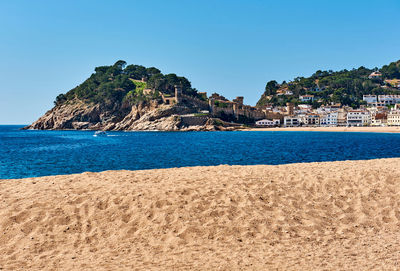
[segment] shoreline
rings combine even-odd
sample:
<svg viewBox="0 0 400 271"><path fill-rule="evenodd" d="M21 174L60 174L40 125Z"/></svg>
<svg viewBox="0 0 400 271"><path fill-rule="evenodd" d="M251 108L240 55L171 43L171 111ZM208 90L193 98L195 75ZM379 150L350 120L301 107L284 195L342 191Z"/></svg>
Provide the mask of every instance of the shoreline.
<svg viewBox="0 0 400 271"><path fill-rule="evenodd" d="M300 162L279 164L250 164L246 165L236 164L202 165L174 167L157 168L139 169L114 169L98 171L86 171L75 173L71 173L52 175L34 176L30 177L14 178L0 178L0 186L2 181L10 181L29 180L40 179L55 178L78 177L86 174L90 175L95 174L118 174L119 172L136 173L149 173L161 171L198 170L204 169L207 170L223 167L244 167L242 168L251 167L279 167L292 166L313 165L313 164L318 165L337 163L348 163L374 161L387 160L391 160L398 159L400 163L400 157L390 157L386 158L382 158L360 159L353 160L349 159L345 160L325 161L304 162Z"/></svg>
<svg viewBox="0 0 400 271"><path fill-rule="evenodd" d="M353 160L349 159L345 160L323 161L305 162L299 162L279 164L249 164L245 165L237 164L229 164L209 165L205 165L173 167L158 168L138 169L114 169L98 171L86 171L75 173L71 173L51 175L36 176L17 178L0 178L0 186L2 181L10 181L27 180L47 178L56 178L75 177L73 176L79 177L79 175L88 174L109 174L121 172L138 173L149 173L157 171L164 171L177 170L177 171L186 169L190 170L205 169L211 169L221 167L268 167L291 166L299 166L311 164L316 164L316 165L336 163L356 162L375 161L397 159L400 161L400 157L389 157L385 158L359 159Z"/></svg>
<svg viewBox="0 0 400 271"><path fill-rule="evenodd" d="M297 132L301 131L310 132L355 132L378 133L400 133L400 126L394 126L390 127L272 127L274 128L260 127L247 128L237 127L230 127L233 129L228 129L224 131L278 131ZM210 130L203 130L195 131L190 129L186 130L175 130L171 131L167 130L109 130L105 132L210 132ZM46 130L30 129L25 130L32 131L78 131L91 132L100 131L102 130L80 129L64 129L54 130L50 129ZM2 125L5 126L23 126L21 125ZM213 132L220 132L225 130L214 130Z"/></svg>
<svg viewBox="0 0 400 271"><path fill-rule="evenodd" d="M357 270L389 270L397 268L400 255L400 214L398 210L400 199L400 157L383 159L304 163L273 165L189 167L130 171L124 170L19 179L0 180L0 192L3 196L0 205L0 265L4 270L33 269L97 270L129 269L158 270L162 269L185 270L257 270L274 269L285 270L336 269Z"/></svg>
<svg viewBox="0 0 400 271"><path fill-rule="evenodd" d="M400 127L276 127L272 128L254 128L242 129L242 131L304 131L311 132L309 131L316 132L356 132L379 133L400 133Z"/></svg>

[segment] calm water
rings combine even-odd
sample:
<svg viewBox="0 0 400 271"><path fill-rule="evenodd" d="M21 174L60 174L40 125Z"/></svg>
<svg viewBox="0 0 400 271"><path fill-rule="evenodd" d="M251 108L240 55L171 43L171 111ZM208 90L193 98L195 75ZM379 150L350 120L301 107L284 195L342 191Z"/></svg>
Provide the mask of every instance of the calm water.
<svg viewBox="0 0 400 271"><path fill-rule="evenodd" d="M233 165L278 164L305 162L347 160L400 157L400 134L376 133L344 133L322 132L186 132L182 133L164 132L109 132L107 137L94 137L92 131L19 131L20 126L0 126L0 179L29 177L62 174L78 173L86 171L99 171L121 169L127 169L131 170L191 166L228 164Z"/></svg>

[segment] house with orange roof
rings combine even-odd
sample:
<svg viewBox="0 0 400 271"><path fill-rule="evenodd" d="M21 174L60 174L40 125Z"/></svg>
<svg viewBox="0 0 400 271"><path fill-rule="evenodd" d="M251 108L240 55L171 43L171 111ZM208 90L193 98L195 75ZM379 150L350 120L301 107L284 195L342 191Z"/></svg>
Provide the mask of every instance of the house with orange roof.
<svg viewBox="0 0 400 271"><path fill-rule="evenodd" d="M371 73L368 77L370 79L380 79L382 77L382 73L378 72L379 71L375 71Z"/></svg>

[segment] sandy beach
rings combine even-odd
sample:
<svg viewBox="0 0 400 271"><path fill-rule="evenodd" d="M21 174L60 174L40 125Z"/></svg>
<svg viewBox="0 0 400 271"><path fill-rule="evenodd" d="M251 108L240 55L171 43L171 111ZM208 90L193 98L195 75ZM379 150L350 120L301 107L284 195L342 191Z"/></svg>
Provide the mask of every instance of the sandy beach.
<svg viewBox="0 0 400 271"><path fill-rule="evenodd" d="M201 167L139 171L116 171L12 180L0 180L0 270L217 270L394 270L400 267L400 159L382 159L378 160L296 164L273 166L229 166Z"/></svg>
<svg viewBox="0 0 400 271"><path fill-rule="evenodd" d="M243 129L243 131L310 131L331 132L367 132L390 133L400 133L400 127L392 126L390 127L287 127L265 128L255 128Z"/></svg>

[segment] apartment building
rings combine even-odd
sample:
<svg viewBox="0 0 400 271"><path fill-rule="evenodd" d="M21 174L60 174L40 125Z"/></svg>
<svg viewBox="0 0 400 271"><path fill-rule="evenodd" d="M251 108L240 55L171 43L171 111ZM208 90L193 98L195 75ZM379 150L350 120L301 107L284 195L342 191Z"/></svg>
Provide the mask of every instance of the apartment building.
<svg viewBox="0 0 400 271"><path fill-rule="evenodd" d="M351 110L347 112L347 126L367 126L371 124L371 116L369 112L368 111L358 110Z"/></svg>
<svg viewBox="0 0 400 271"><path fill-rule="evenodd" d="M400 126L400 110L392 110L392 111L388 113L387 120L387 125L390 126Z"/></svg>
<svg viewBox="0 0 400 271"><path fill-rule="evenodd" d="M320 115L320 126L330 127L337 126L338 124L338 112L331 112L329 113Z"/></svg>

